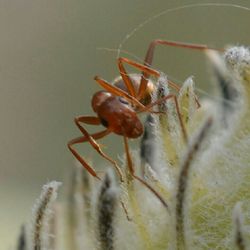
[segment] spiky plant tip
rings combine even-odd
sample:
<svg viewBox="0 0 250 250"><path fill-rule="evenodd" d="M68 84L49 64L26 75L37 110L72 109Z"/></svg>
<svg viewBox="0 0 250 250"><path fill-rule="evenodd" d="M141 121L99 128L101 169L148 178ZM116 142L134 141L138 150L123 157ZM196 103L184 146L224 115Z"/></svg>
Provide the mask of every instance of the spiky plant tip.
<svg viewBox="0 0 250 250"><path fill-rule="evenodd" d="M206 100L198 99L192 78L187 79L177 94L168 85L168 79L163 73L157 83L158 89L152 99L157 100L167 95L172 97L160 102L154 108L158 114L151 114L146 121L145 128L145 133L142 139L140 157L136 151L130 154L129 168L133 165L139 178L134 178L128 170L128 161L124 161L123 173L125 181L121 183L115 180L113 173L108 172L102 179L99 185L88 176L83 168L74 168L75 173L70 189L67 210L63 211L59 209L56 215L57 221L55 227L60 229L54 230L54 238L59 239L48 246L49 240L46 227L51 223L50 215L56 216L49 212L51 205L55 200L58 183L50 184L44 187L41 197L34 210L32 226L29 235L32 243L30 249L40 249L62 250L66 249L79 250L91 249L104 250L117 250L134 249L138 250L195 249L249 249L250 187L250 112L249 102L250 96L250 53L248 48L240 46L227 49L222 56L209 50L208 55L215 77L215 95ZM168 209L163 206L160 197L166 202ZM19 249L24 250L21 239ZM150 186L151 190L143 182Z"/></svg>
<svg viewBox="0 0 250 250"><path fill-rule="evenodd" d="M28 249L32 249L43 250L50 248L51 235L50 234L51 230L50 225L51 219L55 216L52 211L53 209L53 205L56 199L57 195L57 191L61 183L56 181L53 181L48 183L42 187L42 191L40 196L37 200L32 210L32 218L28 228L27 229L27 245Z"/></svg>

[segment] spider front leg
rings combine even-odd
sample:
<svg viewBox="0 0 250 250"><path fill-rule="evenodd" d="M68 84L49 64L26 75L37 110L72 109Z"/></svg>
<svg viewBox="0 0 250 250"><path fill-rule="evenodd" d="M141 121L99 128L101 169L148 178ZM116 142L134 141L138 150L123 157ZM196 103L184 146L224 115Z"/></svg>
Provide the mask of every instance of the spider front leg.
<svg viewBox="0 0 250 250"><path fill-rule="evenodd" d="M122 77L124 82L130 81L131 82L129 75L125 69L124 65L123 64L125 63L138 69L144 73L148 75L146 76L154 76L158 78L160 77L160 72L150 67L134 61L127 58L121 57L122 58L118 58L118 65L120 72L121 77ZM146 91L148 80L147 78L147 80L144 87L140 86L143 85L140 83L139 89L137 94L136 95L136 99L139 100L143 97ZM171 81L168 80L168 84L172 87L178 91L179 91L180 87L176 84Z"/></svg>
<svg viewBox="0 0 250 250"><path fill-rule="evenodd" d="M87 139L87 140L91 145L101 156L107 160L112 163L118 174L121 181L123 181L122 172L120 168L114 160L104 153L101 149L99 145L95 140L87 131L81 124L82 123L94 125L100 125L101 123L98 117L84 116L79 116L81 117L77 117L74 119L75 123L79 129ZM112 132L107 129L103 131L105 131L105 132L102 137L103 137Z"/></svg>
<svg viewBox="0 0 250 250"><path fill-rule="evenodd" d="M100 180L101 180L99 176L98 176L96 172L84 159L73 147L73 145L80 144L89 141L89 138L85 137L87 136L83 136L70 140L67 145L69 149L76 158L89 173L93 176ZM97 140L105 136L110 132L106 130L103 131L99 132L91 135L92 138Z"/></svg>
<svg viewBox="0 0 250 250"><path fill-rule="evenodd" d="M123 97L132 103L136 105L141 108L145 106L144 105L140 103L137 99L125 91L109 83L103 79L98 76L95 76L94 78L100 86L101 86L107 91L115 95Z"/></svg>

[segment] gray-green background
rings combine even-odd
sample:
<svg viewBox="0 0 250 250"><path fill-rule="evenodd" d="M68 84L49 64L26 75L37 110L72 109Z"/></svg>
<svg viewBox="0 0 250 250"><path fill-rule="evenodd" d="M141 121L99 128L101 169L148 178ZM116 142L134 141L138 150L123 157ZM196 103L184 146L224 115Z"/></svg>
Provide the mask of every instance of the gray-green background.
<svg viewBox="0 0 250 250"><path fill-rule="evenodd" d="M205 3L211 1L188 1L178 0L174 1L158 0L125 1L117 0L76 0L72 1L60 0L0 0L0 113L1 117L0 128L0 227L1 249L12 249L5 246L13 246L21 223L27 220L34 200L39 194L41 186L49 180L63 180L73 166L73 158L66 148L67 141L81 134L72 122L74 116L81 114L92 114L90 103L92 94L100 88L92 79L97 74L108 80L112 80L118 73L116 62L116 53L97 49L102 48L116 49L125 36L135 27L150 17L172 7L195 3ZM150 22L140 29L124 44L123 48L143 60L149 41L158 38L206 44L220 48L228 44L250 44L249 26L250 22L250 12L230 7L197 7L168 13ZM162 47L157 49L154 66L181 81L194 74L198 88L210 90L204 54L193 51ZM115 157L122 153L121 138L110 136L110 138L101 142L106 145L105 150ZM82 155L90 155L97 164L101 160L88 145L83 145L81 149ZM250 7L250 1L240 0L236 1L212 1L216 3L233 3Z"/></svg>

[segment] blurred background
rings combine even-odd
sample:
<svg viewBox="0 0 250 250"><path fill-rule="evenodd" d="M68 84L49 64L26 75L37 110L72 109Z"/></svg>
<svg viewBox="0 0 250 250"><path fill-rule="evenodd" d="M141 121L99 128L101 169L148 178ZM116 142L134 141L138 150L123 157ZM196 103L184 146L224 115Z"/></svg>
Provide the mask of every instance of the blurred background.
<svg viewBox="0 0 250 250"><path fill-rule="evenodd" d="M138 61L143 59L150 41L157 38L205 44L216 47L223 47L229 44L250 44L249 26L250 22L250 12L238 8L218 6L187 8L167 12L168 9L193 3L205 3L211 1L155 0L132 1L110 0L103 1L97 0L52 1L48 0L37 1L27 0L0 0L0 112L1 116L0 129L0 197L1 201L0 216L0 227L1 249L14 249L21 224L28 220L34 200L38 197L42 185L50 180L64 181L74 165L74 160L66 145L67 141L81 134L73 123L74 116L81 115L93 115L90 103L92 94L101 88L93 80L94 75L98 75L109 81L118 75L116 60L118 46L133 29L146 20L149 22L139 29L123 43L122 49L127 51L133 55L121 54L132 59L135 55ZM195 51L162 47L157 48L153 65L181 83L190 75L195 75L196 86L207 91L211 90L204 54ZM122 154L122 139L112 135L101 141L107 152L115 158ZM92 159L94 165L99 166L103 160L94 153L88 144L79 147L81 154ZM229 3L250 7L250 1L239 0L235 1L213 1L215 3ZM151 20L148 19L164 11L167 13ZM88 127L90 131L98 131L102 128Z"/></svg>

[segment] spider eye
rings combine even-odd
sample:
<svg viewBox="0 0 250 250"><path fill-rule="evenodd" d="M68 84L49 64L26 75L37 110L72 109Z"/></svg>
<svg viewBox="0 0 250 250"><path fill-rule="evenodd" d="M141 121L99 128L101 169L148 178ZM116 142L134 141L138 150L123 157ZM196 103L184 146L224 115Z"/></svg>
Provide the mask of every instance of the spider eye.
<svg viewBox="0 0 250 250"><path fill-rule="evenodd" d="M102 125L105 127L108 127L109 126L108 121L102 118L100 120Z"/></svg>
<svg viewBox="0 0 250 250"><path fill-rule="evenodd" d="M129 105L129 103L125 98L121 97L119 97L119 101L124 104Z"/></svg>

